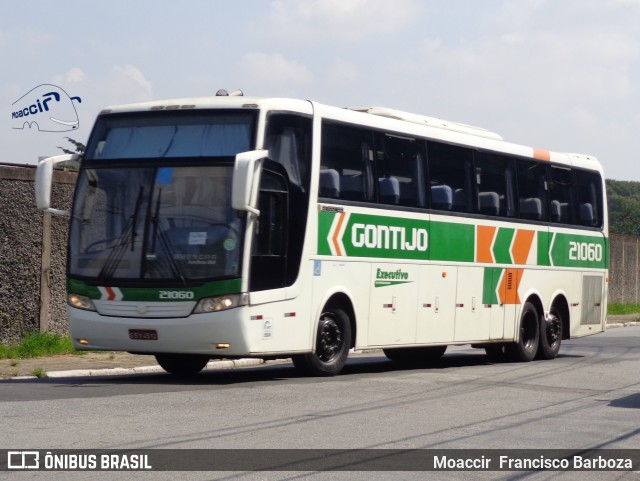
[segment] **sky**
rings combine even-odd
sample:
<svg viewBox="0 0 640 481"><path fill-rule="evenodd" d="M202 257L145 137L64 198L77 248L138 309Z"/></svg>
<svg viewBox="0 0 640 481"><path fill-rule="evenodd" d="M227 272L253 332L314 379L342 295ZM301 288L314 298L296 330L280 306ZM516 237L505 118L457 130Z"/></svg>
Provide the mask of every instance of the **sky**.
<svg viewBox="0 0 640 481"><path fill-rule="evenodd" d="M103 2L80 0L3 0L0 18L0 141L0 163L36 164L39 157L61 154L58 146L72 148L65 136L86 142L97 113L105 106L143 101L215 95L217 89L242 89L246 95L303 98L343 107L382 106L479 126L497 132L507 141L548 150L594 155L602 162L608 179L640 181L640 166L634 150L640 139L640 0L153 0L111 0ZM15 128L21 120L11 118L14 111L33 105L42 85L60 88L77 114L78 130L46 132L33 128Z"/></svg>

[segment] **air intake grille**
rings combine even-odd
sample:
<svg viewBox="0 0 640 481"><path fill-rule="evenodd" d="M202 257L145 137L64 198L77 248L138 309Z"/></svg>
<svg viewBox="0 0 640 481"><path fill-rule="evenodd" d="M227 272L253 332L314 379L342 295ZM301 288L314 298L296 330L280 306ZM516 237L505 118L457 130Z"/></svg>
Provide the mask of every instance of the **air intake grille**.
<svg viewBox="0 0 640 481"><path fill-rule="evenodd" d="M602 294L603 278L599 276L585 276L583 278L583 289L581 325L596 325L601 323L602 317Z"/></svg>

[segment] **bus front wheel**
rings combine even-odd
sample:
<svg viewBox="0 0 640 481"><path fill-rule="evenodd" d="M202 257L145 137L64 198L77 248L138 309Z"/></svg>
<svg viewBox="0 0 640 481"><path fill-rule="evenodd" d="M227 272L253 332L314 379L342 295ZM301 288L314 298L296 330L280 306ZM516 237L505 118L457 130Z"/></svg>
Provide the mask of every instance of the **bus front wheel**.
<svg viewBox="0 0 640 481"><path fill-rule="evenodd" d="M348 315L340 308L331 308L321 314L318 323L315 348L313 352L293 357L293 362L296 368L313 375L320 376L332 376L338 374L344 366L347 359L351 343L351 330Z"/></svg>
<svg viewBox="0 0 640 481"><path fill-rule="evenodd" d="M516 362L528 362L534 359L538 350L540 335L540 317L536 308L532 303L526 302L523 307L519 327L518 338L516 342L508 346L511 359Z"/></svg>
<svg viewBox="0 0 640 481"><path fill-rule="evenodd" d="M190 376L199 373L207 364L209 360L209 356L178 354L156 354L155 357L160 366L169 373L178 376Z"/></svg>

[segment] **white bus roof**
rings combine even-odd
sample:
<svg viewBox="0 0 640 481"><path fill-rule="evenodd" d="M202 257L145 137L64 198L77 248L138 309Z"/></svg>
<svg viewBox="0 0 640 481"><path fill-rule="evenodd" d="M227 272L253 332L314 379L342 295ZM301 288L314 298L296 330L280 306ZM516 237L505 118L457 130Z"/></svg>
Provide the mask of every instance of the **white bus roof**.
<svg viewBox="0 0 640 481"><path fill-rule="evenodd" d="M374 115L391 118L414 123L425 126L444 129L467 134L474 135L495 140L504 140L500 135L483 128L432 117L425 116L384 107L366 107L362 108L351 108L351 110L368 113Z"/></svg>
<svg viewBox="0 0 640 481"><path fill-rule="evenodd" d="M483 128L383 107L365 107L347 108L333 107L306 100L283 98L234 96L210 96L152 101L148 102L110 106L102 110L100 114L170 110L191 110L227 108L232 109L263 109L288 110L308 114L316 112L333 120L343 121L391 130L453 143L526 157L556 162L573 166L602 171L602 167L595 157L581 154L553 152L504 141L500 135Z"/></svg>
<svg viewBox="0 0 640 481"><path fill-rule="evenodd" d="M210 97L202 97L171 99L129 104L110 106L101 111L101 113L121 113L151 111L166 110L191 110L225 108L246 108L250 109L279 107L284 110L291 109L289 110L312 113L311 101L283 98L271 98L255 97L233 96L212 96Z"/></svg>

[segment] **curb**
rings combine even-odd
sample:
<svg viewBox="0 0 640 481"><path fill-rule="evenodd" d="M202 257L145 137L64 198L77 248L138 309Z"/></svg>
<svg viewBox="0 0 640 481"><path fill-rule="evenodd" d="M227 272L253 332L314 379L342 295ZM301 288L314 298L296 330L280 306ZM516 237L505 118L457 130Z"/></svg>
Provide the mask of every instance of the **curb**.
<svg viewBox="0 0 640 481"><path fill-rule="evenodd" d="M626 322L612 323L606 324L606 329L604 330L608 330L610 328L630 327L635 326L639 326L640 322L638 321L632 321L630 322Z"/></svg>
<svg viewBox="0 0 640 481"><path fill-rule="evenodd" d="M114 368L88 369L71 370L46 372L46 378L92 377L141 374L162 373L167 373L164 369L158 365L153 365L130 368L124 368L118 367ZM223 370L228 370L243 367L257 366L265 363L264 359L246 358L234 360L214 360L209 362L202 371ZM35 376L16 376L8 380L25 380L42 379Z"/></svg>

